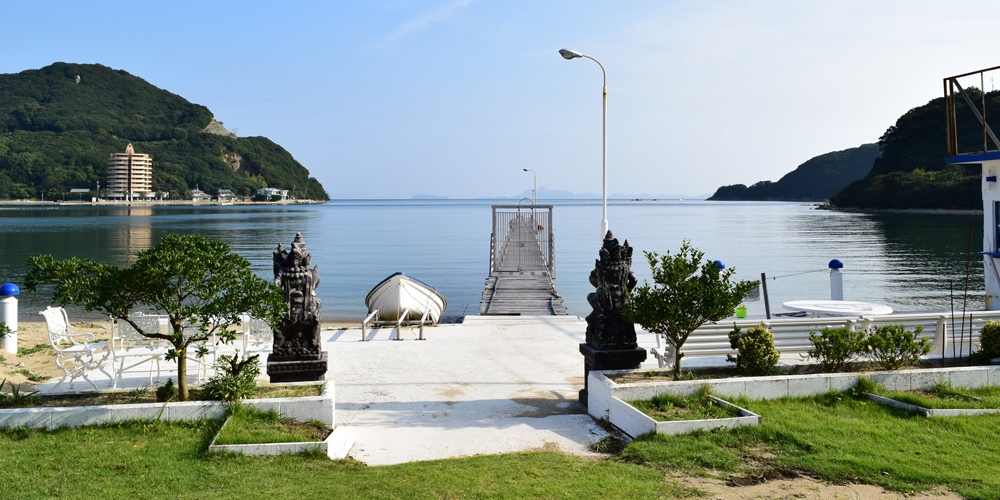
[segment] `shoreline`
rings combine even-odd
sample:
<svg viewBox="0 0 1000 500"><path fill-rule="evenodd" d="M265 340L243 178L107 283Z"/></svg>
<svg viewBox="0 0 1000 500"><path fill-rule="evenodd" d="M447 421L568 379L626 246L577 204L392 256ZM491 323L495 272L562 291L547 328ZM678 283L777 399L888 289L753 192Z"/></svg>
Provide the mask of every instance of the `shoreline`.
<svg viewBox="0 0 1000 500"><path fill-rule="evenodd" d="M980 209L942 209L920 208L898 209L863 208L837 207L826 204L816 204L814 210L823 210L848 213L874 213L909 214L944 215L957 215L982 216L985 212Z"/></svg>
<svg viewBox="0 0 1000 500"><path fill-rule="evenodd" d="M243 206L264 205L300 205L323 204L327 201L305 200L290 200L274 202L238 201L216 202L205 202L190 200L164 200L142 201L103 201L97 202L68 200L64 201L1 200L0 200L0 206L44 207L79 206L107 206L116 207L139 206L222 206L239 205Z"/></svg>

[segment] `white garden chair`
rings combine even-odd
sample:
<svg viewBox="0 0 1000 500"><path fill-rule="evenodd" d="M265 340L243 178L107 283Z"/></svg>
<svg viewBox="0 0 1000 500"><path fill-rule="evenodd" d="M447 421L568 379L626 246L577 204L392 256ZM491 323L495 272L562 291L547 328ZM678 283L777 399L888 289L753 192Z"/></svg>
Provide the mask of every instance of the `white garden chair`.
<svg viewBox="0 0 1000 500"><path fill-rule="evenodd" d="M162 340L147 337L138 332L133 326L123 319L113 319L112 326L113 369L115 373L114 382L114 388L120 382L124 388L123 373L145 363L149 363L149 385L153 386L153 367L156 371L156 383L159 383L161 367L160 362L164 360L165 356L172 348L170 344ZM162 324L160 316L135 314L131 316L132 321L144 331L150 333L162 333Z"/></svg>
<svg viewBox="0 0 1000 500"><path fill-rule="evenodd" d="M109 377L109 386L113 385L114 377L104 370L104 366L112 352L107 341L93 342L96 336L92 333L74 333L74 329L68 319L68 315L62 307L54 308L50 306L39 312L46 320L50 343L56 352L56 364L65 374L53 388L57 387L68 378L72 391L74 379L81 377L96 390L96 386L87 376L87 370L97 369ZM102 355L98 355L99 351L104 351Z"/></svg>
<svg viewBox="0 0 1000 500"><path fill-rule="evenodd" d="M243 348L244 356L248 356L252 350L261 353L272 351L273 346L273 331L268 321L252 318L249 314L243 313L241 320L243 335Z"/></svg>

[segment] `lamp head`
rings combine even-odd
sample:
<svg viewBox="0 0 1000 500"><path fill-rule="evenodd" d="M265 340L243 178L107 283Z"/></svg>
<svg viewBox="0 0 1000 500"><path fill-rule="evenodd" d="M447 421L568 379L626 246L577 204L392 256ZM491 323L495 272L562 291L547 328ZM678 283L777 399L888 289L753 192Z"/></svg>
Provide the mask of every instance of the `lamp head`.
<svg viewBox="0 0 1000 500"><path fill-rule="evenodd" d="M529 171L529 169L525 168L524 167L523 171Z"/></svg>
<svg viewBox="0 0 1000 500"><path fill-rule="evenodd" d="M568 60L573 60L571 59L583 57L583 54L576 51L571 50L567 49L560 49L559 52L562 57Z"/></svg>

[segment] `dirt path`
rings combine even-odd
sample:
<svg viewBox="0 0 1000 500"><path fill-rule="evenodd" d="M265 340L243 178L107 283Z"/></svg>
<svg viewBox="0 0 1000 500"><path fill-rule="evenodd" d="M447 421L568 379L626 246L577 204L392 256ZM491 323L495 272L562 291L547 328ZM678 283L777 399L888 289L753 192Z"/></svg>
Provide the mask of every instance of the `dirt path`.
<svg viewBox="0 0 1000 500"><path fill-rule="evenodd" d="M963 498L958 494L942 487L918 493L888 491L878 486L862 484L832 484L805 476L795 478L777 479L747 486L731 486L723 479L679 476L675 478L685 486L696 488L706 493L705 499L718 500L769 499L807 499L830 500L853 499L883 499L887 500L921 498L947 500Z"/></svg>

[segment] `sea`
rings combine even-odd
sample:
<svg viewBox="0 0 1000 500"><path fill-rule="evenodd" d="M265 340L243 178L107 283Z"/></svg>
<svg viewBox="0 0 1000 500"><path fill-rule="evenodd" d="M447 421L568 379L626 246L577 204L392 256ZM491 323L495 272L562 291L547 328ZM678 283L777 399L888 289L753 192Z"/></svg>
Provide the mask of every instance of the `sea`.
<svg viewBox="0 0 1000 500"><path fill-rule="evenodd" d="M199 234L224 242L251 262L254 273L272 280L272 252L280 242L287 248L300 232L322 279L317 290L324 320L358 320L366 315L365 296L374 285L399 270L415 276L437 288L448 300L445 321L455 321L467 314L477 314L489 267L492 204L510 204L504 200L341 200L309 205L107 206L103 205L0 206L0 282L22 286L29 256L47 254L62 259L76 256L124 266L135 260L136 252L153 247L168 233ZM608 221L614 236L635 248L632 267L641 282L651 277L646 252L677 252L685 239L705 253L705 259L722 261L735 279L759 280L764 272L771 313L788 312L780 305L789 300L830 299L829 261L836 258L843 263L844 299L886 304L898 311L982 309L984 305L984 269L981 255L983 217L970 215L897 213L864 214L819 210L813 205L783 202L726 202L645 200L608 200ZM583 317L591 311L585 296L594 290L588 279L602 243L600 200L539 200L539 204L554 204L552 223L555 245L556 287L571 314ZM36 312L53 303L48 291L19 295L20 321L40 320ZM764 318L764 300L746 302L749 318ZM101 319L100 314L68 306L72 319Z"/></svg>

